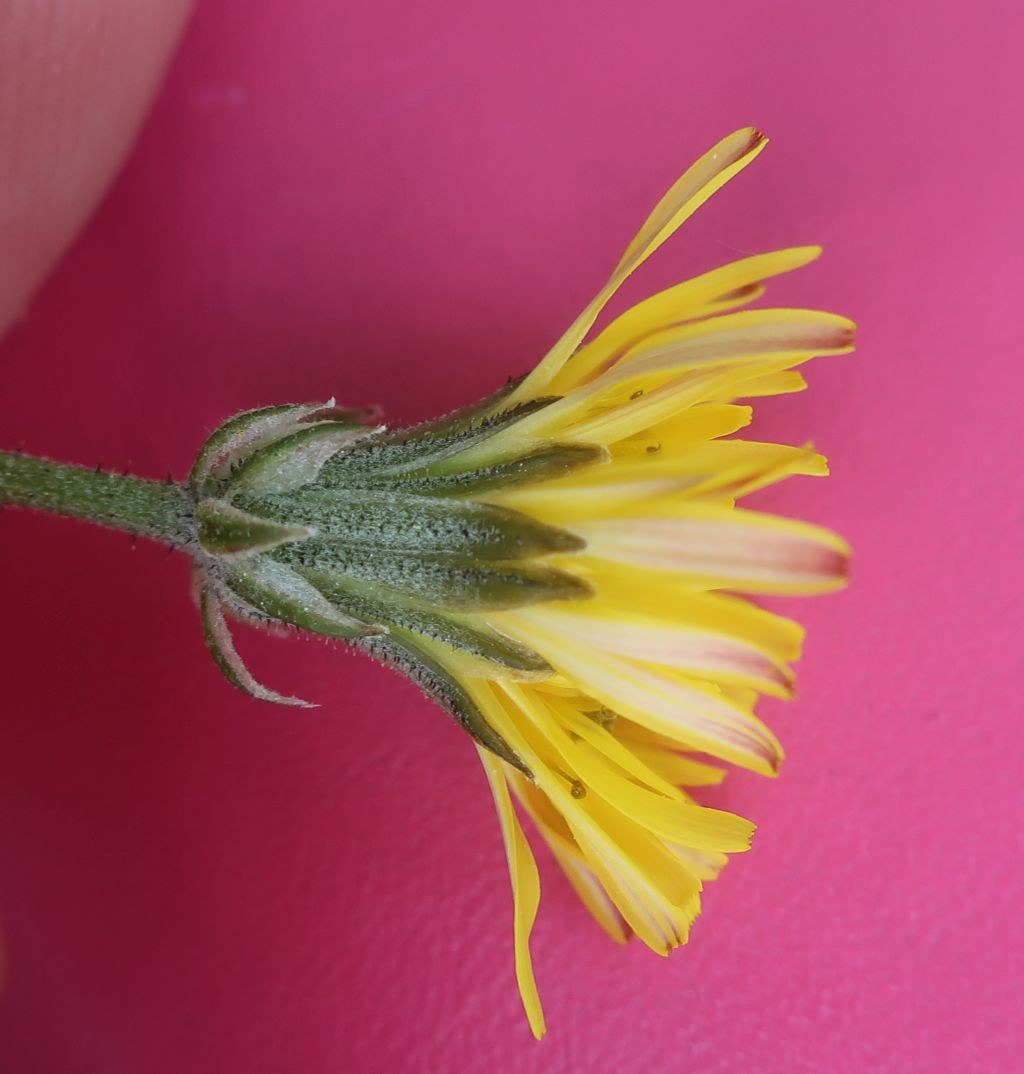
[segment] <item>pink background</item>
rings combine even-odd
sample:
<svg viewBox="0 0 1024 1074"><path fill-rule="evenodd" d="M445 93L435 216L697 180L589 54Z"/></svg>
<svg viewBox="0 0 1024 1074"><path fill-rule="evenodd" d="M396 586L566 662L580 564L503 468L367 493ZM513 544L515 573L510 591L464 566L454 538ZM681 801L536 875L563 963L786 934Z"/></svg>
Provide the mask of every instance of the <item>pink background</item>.
<svg viewBox="0 0 1024 1074"><path fill-rule="evenodd" d="M622 303L742 253L821 241L826 259L773 289L774 301L836 308L862 323L859 354L813 366L809 394L767 402L755 429L766 438L816 441L834 463L830 482L791 482L761 503L837 527L857 549L851 590L795 608L811 630L798 703L764 708L790 752L781 782L736 775L715 799L761 823L755 850L712 887L692 945L667 960L607 942L542 855L545 894L533 949L551 1031L540 1046L530 1039L512 978L510 897L496 820L471 745L409 685L363 660L314 642L241 639L264 679L324 702L314 714L263 707L227 687L205 654L183 560L119 535L8 510L0 518L4 685L0 786L0 917L9 967L0 1006L0 1069L21 1074L229 1074L362 1072L1008 1072L1022 1069L1022 720L1019 710L1022 487L1019 439L1021 250L1020 15L1017 4L630 3L621 7L566 0L516 4L205 0L196 13L135 152L91 223L0 350L1 445L153 475L183 475L203 435L241 407L337 394L345 403L380 402L394 419L415 419L471 399L533 362L591 296L662 189L719 135L753 121L774 144L631 282Z"/></svg>

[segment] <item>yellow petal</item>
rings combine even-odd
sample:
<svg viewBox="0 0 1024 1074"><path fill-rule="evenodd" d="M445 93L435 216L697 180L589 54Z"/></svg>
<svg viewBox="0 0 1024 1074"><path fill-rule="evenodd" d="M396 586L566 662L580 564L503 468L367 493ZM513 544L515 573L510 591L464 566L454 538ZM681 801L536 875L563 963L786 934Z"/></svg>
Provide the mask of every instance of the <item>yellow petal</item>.
<svg viewBox="0 0 1024 1074"><path fill-rule="evenodd" d="M494 624L520 638L530 637L538 628L599 651L677 669L699 679L716 682L733 682L751 686L762 692L784 698L792 695L792 676L785 664L746 639L697 625L686 624L668 611L655 608L646 613L628 612L598 597L575 605L539 605L506 613L496 619Z"/></svg>
<svg viewBox="0 0 1024 1074"><path fill-rule="evenodd" d="M610 805L661 839L677 842L702 850L734 853L748 850L755 828L750 822L732 813L668 798L644 788L617 774L587 742L566 739L565 755L588 790L598 794Z"/></svg>
<svg viewBox="0 0 1024 1074"><path fill-rule="evenodd" d="M776 775L783 756L779 741L752 713L728 700L719 690L698 683L671 669L647 664L598 651L556 634L533 630L534 647L557 669L577 682L581 689L613 710L646 727L676 739L683 747L694 748L766 775ZM513 690L513 684L504 684L504 689Z"/></svg>
<svg viewBox="0 0 1024 1074"><path fill-rule="evenodd" d="M631 437L618 441L613 448L613 458L617 459L635 455L656 453L662 443L680 444L706 441L735 433L750 424L753 412L751 407L723 402L709 402L699 404L638 432ZM653 448L653 452L648 452L647 448Z"/></svg>
<svg viewBox="0 0 1024 1074"><path fill-rule="evenodd" d="M720 142L688 169L659 202L627 249L608 282L538 365L502 404L507 405L543 394L546 386L577 347L591 327L603 307L626 278L648 257L691 215L709 198L753 159L765 146L767 138L753 127L736 131Z"/></svg>
<svg viewBox="0 0 1024 1074"><path fill-rule="evenodd" d="M852 348L855 324L846 317L815 310L780 308L741 311L672 327L651 335L626 352L618 363L602 378L606 386L656 371L676 371L688 368L702 368L742 358L789 354L815 355L845 353Z"/></svg>
<svg viewBox="0 0 1024 1074"><path fill-rule="evenodd" d="M556 480L511 490L502 498L502 503L550 524L572 526L582 519L643 514L643 501L669 496L706 498L710 495L735 499L794 474L823 475L828 473L824 459L809 448L739 440L683 445L663 441L659 452L631 456L570 474Z"/></svg>
<svg viewBox="0 0 1024 1074"><path fill-rule="evenodd" d="M666 842L666 846L702 880L712 880L716 878L729 860L725 854L709 851L699 850L683 845Z"/></svg>
<svg viewBox="0 0 1024 1074"><path fill-rule="evenodd" d="M710 589L719 588L761 593L806 594L827 592L841 587L847 579L849 546L831 531L815 525L763 513L684 500L665 499L648 502L632 517L583 520L572 529L587 541L587 555L644 570L669 571L684 585Z"/></svg>
<svg viewBox="0 0 1024 1074"><path fill-rule="evenodd" d="M809 386L803 374L795 370L783 370L785 371L762 374L754 370L754 375L737 383L727 398L732 399L738 398L747 399L765 397L802 392Z"/></svg>
<svg viewBox="0 0 1024 1074"><path fill-rule="evenodd" d="M648 745L638 741L629 741L629 748L638 758L666 779L679 786L688 788L719 785L725 777L726 773L725 769L702 762L660 746Z"/></svg>
<svg viewBox="0 0 1024 1074"><path fill-rule="evenodd" d="M562 439L612 446L626 438L644 434L652 427L680 416L689 408L710 401L736 397L733 390L738 382L750 379L752 364L758 364L760 373L774 372L807 357L789 356L775 359L738 359L731 363L676 374L666 381L664 372L651 373L649 382L639 377L635 389L625 396L613 390L611 401L603 403L596 390L590 399L574 399L572 395L559 416L570 424L557 431ZM593 385L584 387L580 393L601 385L596 380ZM656 452L658 442L654 442L653 447ZM561 408L563 403L552 404Z"/></svg>
<svg viewBox="0 0 1024 1074"><path fill-rule="evenodd" d="M577 737L602 754L605 759L615 765L634 780L668 797L682 801L683 796L674 783L650 767L630 748L626 746L611 732L590 717L582 714L578 708L558 699L549 699L548 706L558 714L559 721L570 734Z"/></svg>
<svg viewBox="0 0 1024 1074"><path fill-rule="evenodd" d="M532 722L536 703L531 687L521 688L517 684L469 682L465 687L493 724L527 763L541 788L564 819L586 859L632 930L655 951L664 954L686 940L688 926L699 911L700 881L692 871L658 839L592 794L578 800L571 794L565 778L554 773L539 752L550 742Z"/></svg>
<svg viewBox="0 0 1024 1074"><path fill-rule="evenodd" d="M516 436L544 436L607 444L675 415L684 407L709 398L722 399L730 378L745 379L786 369L820 355L848 353L852 349L855 325L846 317L814 310L780 308L742 311L666 329L642 341L600 376L519 422L509 431ZM667 388L673 392L670 407L651 410L647 396L661 396ZM490 452L506 439L501 433L488 442Z"/></svg>
<svg viewBox="0 0 1024 1074"><path fill-rule="evenodd" d="M692 214L761 152L767 143L767 137L752 126L735 131L719 142L684 173L658 203L620 260L615 273L632 271L648 257Z"/></svg>
<svg viewBox="0 0 1024 1074"><path fill-rule="evenodd" d="M646 337L673 325L718 313L755 300L764 291L758 284L765 279L802 267L820 256L821 247L809 246L777 251L736 261L676 285L637 304L618 317L589 344L573 355L549 386L551 393L559 394L583 382L613 363L617 357Z"/></svg>
<svg viewBox="0 0 1024 1074"><path fill-rule="evenodd" d="M720 592L684 592L671 584L673 576L661 571L622 571L615 565L602 564L611 571L605 574L592 568L597 567L581 557L581 562L587 566L586 575L597 587L598 596L589 601L577 603L574 610L582 616L601 615L602 609L619 608L624 615L658 615L663 613L668 600L671 618L684 629L701 630L737 638L741 643L752 646L778 664L786 665L800 658L804 629L793 620L758 607L742 597Z"/></svg>
<svg viewBox="0 0 1024 1074"><path fill-rule="evenodd" d="M546 1029L543 1013L534 975L529 947L529 940L539 904L540 892L539 877L535 861L515 812L504 773L503 762L487 750L478 746L478 751L488 777L498 814L505 845L514 899L514 928L515 970L522 1000L532 1032L537 1040L544 1036Z"/></svg>
<svg viewBox="0 0 1024 1074"><path fill-rule="evenodd" d="M596 795L591 795L587 809L574 814L568 823L588 862L631 929L653 950L664 955L687 940L689 927L699 912L702 883L695 870L664 843L618 812Z"/></svg>
<svg viewBox="0 0 1024 1074"><path fill-rule="evenodd" d="M580 899L604 931L617 943L625 943L628 938L622 919L601 883L590 867L561 817L542 793L517 773L512 778L512 784L519 799L533 820Z"/></svg>

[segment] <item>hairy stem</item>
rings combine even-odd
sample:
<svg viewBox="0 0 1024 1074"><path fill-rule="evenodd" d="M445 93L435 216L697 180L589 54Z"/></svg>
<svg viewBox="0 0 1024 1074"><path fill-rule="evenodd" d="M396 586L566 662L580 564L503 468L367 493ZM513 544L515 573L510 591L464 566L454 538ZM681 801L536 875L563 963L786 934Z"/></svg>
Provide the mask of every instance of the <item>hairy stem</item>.
<svg viewBox="0 0 1024 1074"><path fill-rule="evenodd" d="M0 505L13 505L79 519L141 535L176 546L184 546L193 538L192 501L182 485L98 471L16 453L0 451Z"/></svg>

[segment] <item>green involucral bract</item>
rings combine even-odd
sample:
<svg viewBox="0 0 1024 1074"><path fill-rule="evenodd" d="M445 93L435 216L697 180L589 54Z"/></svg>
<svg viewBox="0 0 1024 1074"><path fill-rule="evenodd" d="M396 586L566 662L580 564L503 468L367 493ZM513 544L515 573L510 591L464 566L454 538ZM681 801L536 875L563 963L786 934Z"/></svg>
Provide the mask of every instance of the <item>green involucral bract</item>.
<svg viewBox="0 0 1024 1074"><path fill-rule="evenodd" d="M448 668L457 664L460 674L534 679L553 671L535 651L489 626L479 614L544 601L585 599L591 592L585 580L544 560L580 550L585 543L575 534L486 501L487 490L560 475L608 457L601 446L552 444L516 436L515 424L556 400L545 397L502 410L501 393L476 406L414 428L396 431L366 425L374 412L339 409L332 403L280 406L246 412L229 420L207 439L191 472L188 487L195 502L195 558L205 636L216 663L234 685L257 697L284 705L307 704L259 685L237 655L227 627L227 618L283 624L328 637L344 639L406 674L455 718L481 744L527 773L527 766L487 722Z"/></svg>

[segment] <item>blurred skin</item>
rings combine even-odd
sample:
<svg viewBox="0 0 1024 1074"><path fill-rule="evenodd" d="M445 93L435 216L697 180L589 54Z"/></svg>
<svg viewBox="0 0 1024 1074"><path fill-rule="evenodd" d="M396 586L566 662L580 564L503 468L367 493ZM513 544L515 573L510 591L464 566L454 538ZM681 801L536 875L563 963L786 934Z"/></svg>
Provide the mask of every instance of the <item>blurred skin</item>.
<svg viewBox="0 0 1024 1074"><path fill-rule="evenodd" d="M191 0L0 0L0 336L24 313L30 297L91 214L130 150L192 7Z"/></svg>

